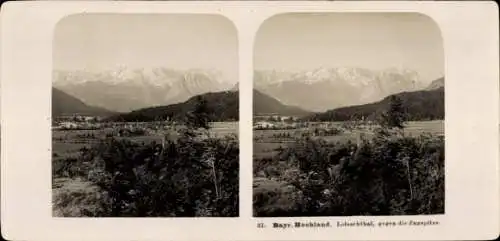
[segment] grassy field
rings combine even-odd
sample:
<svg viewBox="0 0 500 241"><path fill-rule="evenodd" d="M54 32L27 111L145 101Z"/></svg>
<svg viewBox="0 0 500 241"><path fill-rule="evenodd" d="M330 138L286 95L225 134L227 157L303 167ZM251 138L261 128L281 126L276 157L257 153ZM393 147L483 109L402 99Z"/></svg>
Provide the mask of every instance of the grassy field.
<svg viewBox="0 0 500 241"><path fill-rule="evenodd" d="M104 128L106 129L92 130L52 130L52 152L57 156L70 156L78 152L83 147L89 147L93 144L106 137L107 134L112 133L112 128ZM238 135L238 122L214 122L209 132L216 137L220 137L232 134ZM137 142L144 142L146 143L154 141L158 142L161 141L163 132L159 131L156 133L138 136L128 137L122 137Z"/></svg>
<svg viewBox="0 0 500 241"><path fill-rule="evenodd" d="M72 159L78 159L82 157L82 149L89 149L98 144L107 138L112 137L118 140L129 140L136 143L147 144L154 142L161 143L163 135L167 133L166 131L156 130L150 130L146 126L142 127L139 123L138 128L147 130L144 135L122 136L118 136L116 132L113 132L113 128L104 128L96 130L58 130L54 129L52 132L52 154L53 158L52 163L60 166L62 162L69 161ZM93 201L87 199L97 198L96 195L97 186L88 180L88 178L79 176L70 177L67 174L63 175L53 175L53 203L57 208L53 209L53 216L81 216L80 210L83 203L87 202L91 204ZM219 122L217 123L211 123L210 136L217 138L221 138L228 135L238 135L238 122ZM71 202L80 203L80 206L71 204ZM68 162L68 166L73 165Z"/></svg>

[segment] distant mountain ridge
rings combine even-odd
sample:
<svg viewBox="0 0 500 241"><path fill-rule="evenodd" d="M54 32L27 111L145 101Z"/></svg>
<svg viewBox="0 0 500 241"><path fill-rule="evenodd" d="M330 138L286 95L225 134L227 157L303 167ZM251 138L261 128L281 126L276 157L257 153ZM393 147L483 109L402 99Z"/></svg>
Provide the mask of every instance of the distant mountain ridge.
<svg viewBox="0 0 500 241"><path fill-rule="evenodd" d="M232 91L222 91L224 92L207 93L192 97L185 102L169 105L144 108L136 110L126 113L113 116L108 119L110 121L149 121L164 120L168 119L182 121L188 112L193 110L197 102L197 97L200 96L207 101L207 105L210 110L210 118L214 121L237 121L239 118L239 97L238 92Z"/></svg>
<svg viewBox="0 0 500 241"><path fill-rule="evenodd" d="M231 89L231 91L239 91L239 82L235 84Z"/></svg>
<svg viewBox="0 0 500 241"><path fill-rule="evenodd" d="M427 90L431 90L438 89L445 86L444 82L444 78L440 78L438 79L437 79L431 82L431 84L425 89Z"/></svg>
<svg viewBox="0 0 500 241"><path fill-rule="evenodd" d="M170 105L143 108L126 113L115 115L108 119L111 121L150 121L170 119L177 120L182 120L187 113L193 110L197 101L197 97L201 97L207 101L208 108L211 110L211 119L214 121L235 121L239 120L239 91L232 90L219 92L207 93L195 96L184 102ZM253 96L253 107L254 115L263 114L276 114L286 116L304 116L312 113L296 107L284 105L277 100L258 91L254 91Z"/></svg>
<svg viewBox="0 0 500 241"><path fill-rule="evenodd" d="M186 70L178 70L160 67L146 69L144 68L134 69L123 67L118 68L105 71L97 72L81 70L73 71L65 71L57 70L53 72L53 83L55 87L81 100L90 105L104 108L115 111L126 112L141 108L153 106L174 104L183 102L196 95L212 92L216 92L228 90L234 86L233 82L224 79L223 75L217 71L213 70L192 69Z"/></svg>
<svg viewBox="0 0 500 241"><path fill-rule="evenodd" d="M362 68L341 67L337 68L327 68L324 67L306 71L291 72L268 70L254 71L254 88L281 101L283 104L296 106L309 111L319 112L334 108L362 104L379 100L389 95L405 91L414 91L424 89L425 85L417 72L405 69L392 68L381 70L373 70Z"/></svg>
<svg viewBox="0 0 500 241"><path fill-rule="evenodd" d="M76 98L56 88L52 88L52 116L55 117L65 115L72 115L79 114L83 115L100 116L105 116L114 114L115 113L106 109L87 105L87 104Z"/></svg>
<svg viewBox="0 0 500 241"><path fill-rule="evenodd" d="M303 119L315 121L337 121L360 120L364 118L367 120L375 120L382 112L386 110L390 103L390 96L397 96L402 100L403 105L407 112L409 120L417 121L422 120L427 120L444 119L445 112L444 93L445 95L444 84L444 78L437 79L439 80L434 81L424 90L408 92L402 92L388 96L380 101L362 105L358 105L333 109L322 113L318 113L308 116Z"/></svg>
<svg viewBox="0 0 500 241"><path fill-rule="evenodd" d="M312 112L304 110L298 107L285 105L278 100L259 91L254 89L253 94L253 115L259 115L276 114L286 116L304 116L312 113Z"/></svg>

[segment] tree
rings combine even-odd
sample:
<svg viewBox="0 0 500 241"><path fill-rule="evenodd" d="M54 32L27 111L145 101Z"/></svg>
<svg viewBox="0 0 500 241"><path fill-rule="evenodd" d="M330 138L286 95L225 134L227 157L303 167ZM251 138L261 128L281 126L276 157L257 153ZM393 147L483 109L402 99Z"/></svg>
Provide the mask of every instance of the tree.
<svg viewBox="0 0 500 241"><path fill-rule="evenodd" d="M206 100L201 96L197 96L196 99L196 103L194 108L193 111L187 113L187 118L186 125L190 128L196 129L201 128L207 130L211 127L209 127L210 117L210 109Z"/></svg>
<svg viewBox="0 0 500 241"><path fill-rule="evenodd" d="M404 108L403 103L401 99L395 95L391 95L393 96L390 96L390 102L388 110L382 114L380 124L383 128L393 129L394 128L398 129L402 129L405 127L405 123L407 120L407 114Z"/></svg>

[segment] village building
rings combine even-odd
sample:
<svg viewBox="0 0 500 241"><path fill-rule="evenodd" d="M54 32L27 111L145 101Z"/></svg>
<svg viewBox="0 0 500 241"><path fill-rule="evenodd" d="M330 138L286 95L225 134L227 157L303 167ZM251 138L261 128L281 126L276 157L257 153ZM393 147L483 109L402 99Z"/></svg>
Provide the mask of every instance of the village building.
<svg viewBox="0 0 500 241"><path fill-rule="evenodd" d="M254 129L264 129L271 128L275 127L275 124L268 121L258 121L260 122L256 122L254 126Z"/></svg>

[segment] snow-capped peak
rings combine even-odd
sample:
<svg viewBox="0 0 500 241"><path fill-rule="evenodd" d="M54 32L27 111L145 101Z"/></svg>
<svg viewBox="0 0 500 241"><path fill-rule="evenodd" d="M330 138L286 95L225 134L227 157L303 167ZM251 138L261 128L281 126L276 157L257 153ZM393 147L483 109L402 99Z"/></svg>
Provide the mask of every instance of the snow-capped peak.
<svg viewBox="0 0 500 241"><path fill-rule="evenodd" d="M102 82L115 85L124 83L145 84L156 86L170 86L176 82L184 79L185 76L204 76L213 82L219 84L224 84L228 81L220 71L213 69L203 70L205 69L189 69L183 70L164 68L166 67L131 68L124 65L117 65L116 67L100 71L78 70L72 71L56 70L53 74L53 82L57 85L62 85L71 84L69 85L82 84L88 82Z"/></svg>
<svg viewBox="0 0 500 241"><path fill-rule="evenodd" d="M323 66L310 70L299 71L295 72L290 72L287 74L280 74L286 78L278 78L276 72L277 71L258 71L259 77L258 81L260 85L273 84L279 84L291 81L298 81L308 84L312 84L325 81L330 82L344 82L347 84L354 86L366 86L371 84L378 79L389 79L392 81L405 81L409 79L415 82L420 82L418 72L401 67L388 68L381 70L372 70L364 68L340 66L341 67L330 67Z"/></svg>

